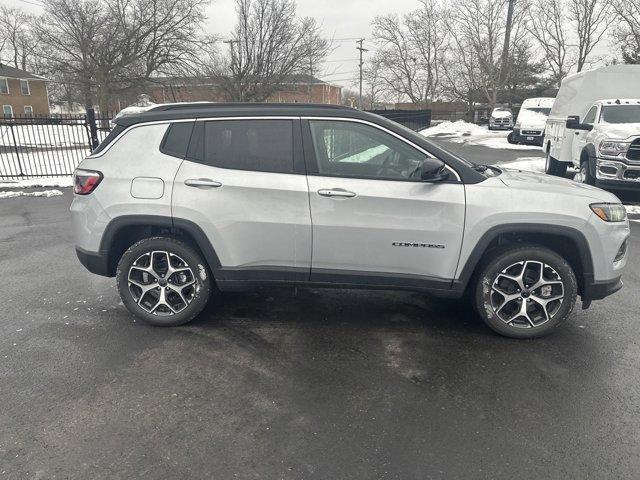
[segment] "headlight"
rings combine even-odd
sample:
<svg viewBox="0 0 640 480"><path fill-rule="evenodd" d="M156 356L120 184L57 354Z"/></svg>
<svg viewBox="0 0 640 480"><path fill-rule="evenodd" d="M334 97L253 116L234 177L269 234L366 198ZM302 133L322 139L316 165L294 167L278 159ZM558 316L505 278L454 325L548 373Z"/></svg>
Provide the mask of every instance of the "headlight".
<svg viewBox="0 0 640 480"><path fill-rule="evenodd" d="M599 150L602 155L611 156L617 156L622 153L626 153L628 149L630 144L629 142L625 142L609 140L603 140L599 146Z"/></svg>
<svg viewBox="0 0 640 480"><path fill-rule="evenodd" d="M607 222L620 222L624 221L627 217L626 209L622 204L618 203L599 203L597 204L591 204L590 207L593 212L599 217L603 220Z"/></svg>

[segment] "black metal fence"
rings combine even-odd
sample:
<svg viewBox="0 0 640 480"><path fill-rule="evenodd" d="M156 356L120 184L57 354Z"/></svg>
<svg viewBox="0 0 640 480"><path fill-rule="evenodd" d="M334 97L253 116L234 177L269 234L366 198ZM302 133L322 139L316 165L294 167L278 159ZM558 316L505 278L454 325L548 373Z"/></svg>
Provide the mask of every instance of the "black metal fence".
<svg viewBox="0 0 640 480"><path fill-rule="evenodd" d="M415 131L419 131L429 127L431 122L431 110L427 109L418 110L398 109L391 109L389 110L369 110L369 112L379 115L403 125Z"/></svg>
<svg viewBox="0 0 640 480"><path fill-rule="evenodd" d="M72 115L26 116L0 117L0 179L15 179L48 176L64 176L71 175L78 164L108 134L110 127L111 115L97 115L91 110L86 114Z"/></svg>

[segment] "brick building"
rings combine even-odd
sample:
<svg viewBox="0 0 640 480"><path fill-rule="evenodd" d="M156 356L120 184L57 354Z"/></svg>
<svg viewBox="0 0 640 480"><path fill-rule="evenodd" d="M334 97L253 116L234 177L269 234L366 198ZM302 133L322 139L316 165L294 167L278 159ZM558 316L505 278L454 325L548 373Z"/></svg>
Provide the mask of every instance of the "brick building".
<svg viewBox="0 0 640 480"><path fill-rule="evenodd" d="M120 96L111 109L117 111L136 102L139 94L144 93L148 95L153 103L191 102L198 101L221 102L230 101L216 79L208 77L158 77L152 79L145 88ZM297 75L292 77L275 93L265 100L269 102L282 103L301 103L340 104L342 87L328 83L317 78L306 75Z"/></svg>
<svg viewBox="0 0 640 480"><path fill-rule="evenodd" d="M47 88L46 84L47 80L40 76L9 66L0 63L0 105L2 108L2 116L11 118L12 116L49 115L49 102Z"/></svg>

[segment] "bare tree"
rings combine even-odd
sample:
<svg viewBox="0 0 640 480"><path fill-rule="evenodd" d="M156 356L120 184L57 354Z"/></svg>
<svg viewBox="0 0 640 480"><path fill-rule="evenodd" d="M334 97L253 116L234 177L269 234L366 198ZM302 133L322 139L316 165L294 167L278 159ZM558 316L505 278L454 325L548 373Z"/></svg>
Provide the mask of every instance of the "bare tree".
<svg viewBox="0 0 640 480"><path fill-rule="evenodd" d="M508 0L460 0L450 11L447 21L448 28L452 35L456 53L465 57L467 64L468 76L477 75L475 82L480 92L491 106L497 102L498 93L504 89L512 70L512 62L504 61L505 55L507 59L513 58L513 54L525 40L524 13L523 8L514 8L511 23L508 22ZM509 43L504 40L509 29ZM510 51L504 52L506 46Z"/></svg>
<svg viewBox="0 0 640 480"><path fill-rule="evenodd" d="M527 30L542 50L544 59L550 71L553 84L559 86L561 81L566 75L574 64L567 42L566 33L568 25L563 5L561 0L540 0L529 7L527 18Z"/></svg>
<svg viewBox="0 0 640 480"><path fill-rule="evenodd" d="M366 62L363 72L363 77L366 85L365 94L365 102L364 102L368 109L375 109L377 103L384 101L385 93L388 88L384 79L385 72L383 71L381 59L377 56L375 56Z"/></svg>
<svg viewBox="0 0 640 480"><path fill-rule="evenodd" d="M615 39L620 46L623 59L626 63L633 63L640 64L640 3L636 0L618 0L613 2L613 8L616 14L617 20L617 26L613 33Z"/></svg>
<svg viewBox="0 0 640 480"><path fill-rule="evenodd" d="M236 7L238 22L231 39L227 42L230 47L230 59L221 65L214 66L213 73L219 75L224 90L232 101L263 101L296 76L304 74L310 75L314 72L325 57L330 47L330 42L320 36L320 29L315 20L311 18L299 18L296 14L296 6L294 0L236 0Z"/></svg>
<svg viewBox="0 0 640 480"><path fill-rule="evenodd" d="M446 11L434 0L422 0L421 8L402 17L393 14L377 17L373 22L375 42L380 46L377 57L389 89L408 98L414 103L425 103L439 94L441 69L444 49L448 36L445 21Z"/></svg>
<svg viewBox="0 0 640 480"><path fill-rule="evenodd" d="M33 56L36 50L37 44L33 35L31 26L35 20L33 16L18 8L10 8L3 5L0 9L0 43L8 52L12 65L16 68L26 70L34 59Z"/></svg>
<svg viewBox="0 0 640 480"><path fill-rule="evenodd" d="M568 7L569 13L574 20L577 39L577 71L580 72L584 67L590 54L603 38L609 26L616 18L612 13L612 4L611 0L569 0Z"/></svg>
<svg viewBox="0 0 640 480"><path fill-rule="evenodd" d="M38 24L37 34L39 41L48 47L41 53L47 61L52 74L74 81L81 91L86 105L91 106L96 97L101 110L107 110L114 94L142 85L155 74L195 68L198 64L202 47L210 41L200 35L207 0L83 0L49 0L46 5L44 18Z"/></svg>

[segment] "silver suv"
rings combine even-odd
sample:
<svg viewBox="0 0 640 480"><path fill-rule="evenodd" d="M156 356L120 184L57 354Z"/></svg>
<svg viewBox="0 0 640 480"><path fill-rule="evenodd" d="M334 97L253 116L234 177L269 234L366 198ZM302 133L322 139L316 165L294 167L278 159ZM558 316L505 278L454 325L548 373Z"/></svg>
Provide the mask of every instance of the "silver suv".
<svg viewBox="0 0 640 480"><path fill-rule="evenodd" d="M338 106L245 104L176 104L157 107L139 115L121 118L104 142L75 171L75 197L71 207L78 258L87 269L99 275L115 276L124 305L136 316L154 325L177 325L190 321L201 312L214 288L224 291L274 284L340 288L407 289L456 298L467 295L486 324L498 333L523 339L548 334L570 314L579 294L584 307L620 289L630 232L625 210L614 195L588 185L554 177L475 164L455 156L416 133L378 116Z"/></svg>

